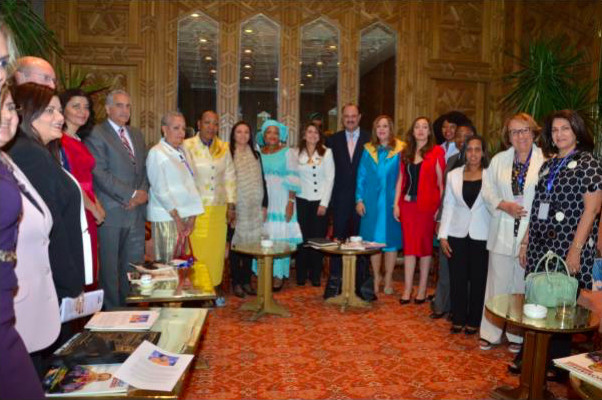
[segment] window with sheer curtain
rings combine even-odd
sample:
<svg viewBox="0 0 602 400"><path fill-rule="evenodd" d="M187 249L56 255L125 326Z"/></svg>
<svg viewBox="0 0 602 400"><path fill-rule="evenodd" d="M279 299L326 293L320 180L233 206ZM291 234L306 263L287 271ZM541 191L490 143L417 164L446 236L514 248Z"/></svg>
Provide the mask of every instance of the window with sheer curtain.
<svg viewBox="0 0 602 400"><path fill-rule="evenodd" d="M238 117L250 124L254 131L258 130L266 119L278 119L279 58L280 40L280 25L263 15L259 14L243 22L240 29L240 49L239 60L240 64L239 107Z"/></svg>
<svg viewBox="0 0 602 400"><path fill-rule="evenodd" d="M194 12L178 20L178 38L177 42L178 64L178 109L185 115L187 126L197 131L196 121L202 111L217 109L217 86L219 45L218 40L219 26L217 22L200 12Z"/></svg>
<svg viewBox="0 0 602 400"><path fill-rule="evenodd" d="M338 106L339 46L339 30L323 18L320 18L303 26L301 30L301 50L299 87L300 97L300 127L310 121L319 122L324 133L329 134L335 132L337 127Z"/></svg>
<svg viewBox="0 0 602 400"><path fill-rule="evenodd" d="M374 119L381 114L387 114L395 120L396 57L397 40L395 31L380 21L369 26L361 31L359 62L359 105L362 112L361 127L367 130L371 130Z"/></svg>

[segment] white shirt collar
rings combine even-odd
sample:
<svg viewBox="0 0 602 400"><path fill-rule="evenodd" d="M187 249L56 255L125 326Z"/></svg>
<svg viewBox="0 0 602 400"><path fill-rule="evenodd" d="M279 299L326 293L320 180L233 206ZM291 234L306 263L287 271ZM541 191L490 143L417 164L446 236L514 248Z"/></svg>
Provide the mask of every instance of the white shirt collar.
<svg viewBox="0 0 602 400"><path fill-rule="evenodd" d="M116 133L119 133L119 131L121 127L109 118L107 118L107 119L109 123ZM123 127L126 132L127 132L127 129L124 125Z"/></svg>

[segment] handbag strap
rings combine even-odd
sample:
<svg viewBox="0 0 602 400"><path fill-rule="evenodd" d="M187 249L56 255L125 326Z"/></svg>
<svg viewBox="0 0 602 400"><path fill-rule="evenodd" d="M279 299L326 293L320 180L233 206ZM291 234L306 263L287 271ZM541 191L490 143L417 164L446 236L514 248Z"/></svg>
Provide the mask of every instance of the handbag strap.
<svg viewBox="0 0 602 400"><path fill-rule="evenodd" d="M540 262L545 259L545 270L548 277L549 277L549 270L548 265L551 260L556 259L556 265L554 268L554 272L558 272L558 261L563 266L566 272L567 276L571 276L570 272L566 263L562 258L550 250L549 250L540 261Z"/></svg>

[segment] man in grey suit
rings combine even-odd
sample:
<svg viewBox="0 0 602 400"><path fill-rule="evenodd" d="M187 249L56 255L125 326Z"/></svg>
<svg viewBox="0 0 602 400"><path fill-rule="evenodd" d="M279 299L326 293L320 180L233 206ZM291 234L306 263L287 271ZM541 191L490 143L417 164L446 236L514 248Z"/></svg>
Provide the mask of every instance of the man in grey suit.
<svg viewBox="0 0 602 400"><path fill-rule="evenodd" d="M138 263L144 261L145 220L148 185L145 163L146 149L143 137L139 129L127 126L131 113L131 102L129 94L122 90L113 90L106 99L107 120L95 126L85 143L97 162L93 172L93 179L96 193L106 210L106 219L97 231L100 250L99 284L104 291L104 306L108 310L125 305L125 299L129 289L127 274L130 262Z"/></svg>

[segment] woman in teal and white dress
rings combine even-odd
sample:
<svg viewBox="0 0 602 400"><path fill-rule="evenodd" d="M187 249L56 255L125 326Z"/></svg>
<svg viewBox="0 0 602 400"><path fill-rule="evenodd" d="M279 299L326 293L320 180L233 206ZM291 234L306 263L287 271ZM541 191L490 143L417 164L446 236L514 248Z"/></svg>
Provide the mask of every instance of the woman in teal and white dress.
<svg viewBox="0 0 602 400"><path fill-rule="evenodd" d="M266 221L264 227L264 232L275 242L286 242L294 248L302 242L302 234L297 220L295 200L296 202L296 194L300 191L300 181L298 167L297 152L293 149L288 148L285 144L288 136L288 127L274 120L266 120L257 135L257 144L262 148L260 152L266 181L269 201ZM290 257L276 258L273 263L274 290L280 290L283 285L283 280L289 277L290 269ZM253 268L256 273L256 261L254 261Z"/></svg>

